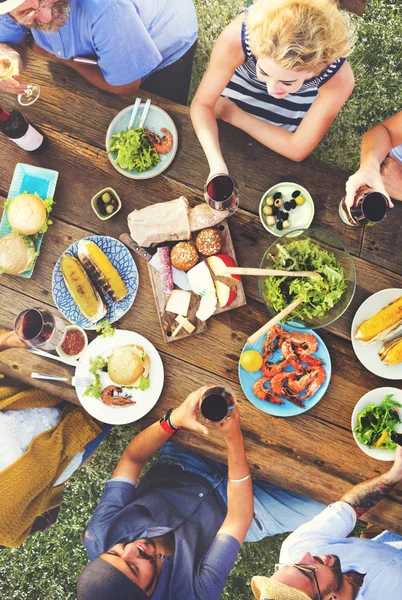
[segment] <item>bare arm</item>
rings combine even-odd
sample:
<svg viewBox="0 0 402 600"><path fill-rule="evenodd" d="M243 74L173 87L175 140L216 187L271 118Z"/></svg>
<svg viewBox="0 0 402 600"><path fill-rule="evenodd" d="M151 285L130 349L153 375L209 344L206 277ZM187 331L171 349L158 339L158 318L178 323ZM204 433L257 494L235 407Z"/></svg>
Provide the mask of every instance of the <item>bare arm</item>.
<svg viewBox="0 0 402 600"><path fill-rule="evenodd" d="M219 136L215 113L215 107L222 92L231 78L236 68L244 62L245 58L241 43L241 28L243 17L239 16L220 35L211 54L210 62L197 91L190 108L191 119L196 133L208 161L211 173L228 172L221 150L219 142Z"/></svg>
<svg viewBox="0 0 402 600"><path fill-rule="evenodd" d="M232 536L241 544L242 544L249 528L253 517L254 505L252 480L251 477L244 481L236 483L228 481L228 504L226 517L218 533L224 533ZM236 408L229 420L225 421L220 424L227 448L228 464L228 479L243 479L249 472L249 467L246 456L240 425L240 416Z"/></svg>
<svg viewBox="0 0 402 600"><path fill-rule="evenodd" d="M21 347L22 348L27 348L27 345L21 340L17 336L14 331L4 331L0 333L0 352L8 349Z"/></svg>
<svg viewBox="0 0 402 600"><path fill-rule="evenodd" d="M126 477L136 483L141 471L145 464L153 455L172 435L163 430L158 420L139 434L132 440L122 456L113 474L113 478L118 477ZM196 412L199 406L203 393L208 388L204 387L189 395L187 399L178 407L174 409L171 415L171 422L177 427L182 427L206 435L208 434L208 429L197 421L196 416Z"/></svg>
<svg viewBox="0 0 402 600"><path fill-rule="evenodd" d="M382 475L373 479L357 485L344 495L341 500L350 504L355 511L359 519L363 514L374 506L392 490L402 479L402 447L398 446L396 454L396 458L393 466L389 471Z"/></svg>
<svg viewBox="0 0 402 600"><path fill-rule="evenodd" d="M241 109L228 99L220 99L218 111L222 119L243 130L265 146L290 159L298 162L306 158L317 146L331 126L339 111L350 95L354 86L354 76L349 63L345 62L337 73L325 84L320 88L318 96L294 133L288 131L278 126L263 121Z"/></svg>
<svg viewBox="0 0 402 600"><path fill-rule="evenodd" d="M402 111L374 127L364 134L362 141L360 163L360 167L358 171L350 177L346 185L347 194L346 199L347 206L352 206L357 191L364 186L368 186L384 194L388 197L391 207L393 205L387 193L380 173L381 165L392 148L402 144Z"/></svg>

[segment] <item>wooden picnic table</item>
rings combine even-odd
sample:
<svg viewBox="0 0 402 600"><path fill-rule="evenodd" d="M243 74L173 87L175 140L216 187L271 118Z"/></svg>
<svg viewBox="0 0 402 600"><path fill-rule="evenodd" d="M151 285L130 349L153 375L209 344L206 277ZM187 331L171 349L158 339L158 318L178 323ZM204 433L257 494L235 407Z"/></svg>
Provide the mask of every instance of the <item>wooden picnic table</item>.
<svg viewBox="0 0 402 600"><path fill-rule="evenodd" d="M387 287L402 287L402 239L399 233L402 207L397 205L385 222L369 229L347 228L338 217L338 204L343 195L347 173L310 158L299 165L269 151L244 133L225 124L220 124L223 152L230 170L237 178L240 191L240 209L229 221L239 265L256 267L273 238L261 225L258 215L259 200L266 189L282 181L294 181L306 187L314 198L316 210L313 226L328 231L344 242L354 257L357 273L356 295L346 314L320 334L328 347L333 365L331 382L323 399L311 410L297 417L282 419L260 413L243 395L238 378L238 359L247 337L267 321L268 314L259 295L256 278L243 278L248 301L247 305L212 318L205 333L169 344L163 342L146 263L135 257L141 283L134 305L120 321L119 326L145 335L159 350L165 367L164 391L155 408L134 426L145 427L199 386L214 383L222 384L233 392L238 402L247 452L253 475L327 503L339 499L352 485L384 472L389 465L369 458L360 451L353 439L350 425L352 410L360 397L373 388L396 383L380 379L362 367L354 354L350 340L351 321L358 307L371 294ZM54 222L44 237L40 255L31 279L1 275L1 312L0 327L11 328L18 312L27 307L41 305L54 309L51 287L52 270L61 253L73 242L88 235L103 234L117 237L127 230L126 217L132 210L185 195L191 203L202 201L203 186L208 174L208 166L191 124L188 108L154 97L153 101L171 115L178 129L179 150L173 163L165 173L151 180L135 181L120 175L109 162L105 149L105 134L110 121L130 101L95 89L74 72L60 64L31 57L25 80L40 83L42 92L40 100L25 111L28 117L45 131L50 139L50 148L41 156L32 156L1 136L2 176L0 182L1 202L6 197L16 163L24 162L60 171L52 217ZM24 349L4 351L0 356L0 371L31 385L32 370L71 376L72 368L28 354ZM402 486L367 515L370 521L402 534ZM106 222L100 221L91 209L90 200L95 193L108 186L115 188L122 198L123 208L116 217ZM225 452L218 434L211 427L209 441L182 431L174 441L221 461L225 461ZM75 391L69 386L36 381L37 385L76 403ZM2 94L0 104L9 108L17 104L13 97Z"/></svg>

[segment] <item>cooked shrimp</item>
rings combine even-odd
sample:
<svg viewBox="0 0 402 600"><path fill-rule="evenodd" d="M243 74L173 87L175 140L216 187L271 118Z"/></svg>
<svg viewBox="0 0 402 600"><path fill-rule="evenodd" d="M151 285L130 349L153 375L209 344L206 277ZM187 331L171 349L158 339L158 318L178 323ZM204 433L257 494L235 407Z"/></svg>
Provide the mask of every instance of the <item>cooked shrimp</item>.
<svg viewBox="0 0 402 600"><path fill-rule="evenodd" d="M260 399L275 404L280 405L285 403L281 399L270 391L269 388L265 387L265 383L270 379L267 377L262 377L256 381L253 387L253 393Z"/></svg>
<svg viewBox="0 0 402 600"><path fill-rule="evenodd" d="M271 378L278 374L282 372L289 363L288 359L285 359L276 363L268 361L263 361L263 366L262 364L261 370L264 376Z"/></svg>
<svg viewBox="0 0 402 600"><path fill-rule="evenodd" d="M288 335L286 331L280 326L275 326L270 329L266 335L262 348L262 353L264 360L271 356L276 350L278 350L284 340Z"/></svg>
<svg viewBox="0 0 402 600"><path fill-rule="evenodd" d="M125 406L131 404L137 403L132 399L130 395L126 394L122 394L123 391L121 387L113 385L105 387L102 393L101 398L102 402L107 405L114 406Z"/></svg>
<svg viewBox="0 0 402 600"><path fill-rule="evenodd" d="M145 129L145 133L149 141L157 152L160 154L164 154L168 153L171 149L173 144L173 137L170 131L165 128L161 128L161 132L164 134L161 138L159 135L152 131Z"/></svg>
<svg viewBox="0 0 402 600"><path fill-rule="evenodd" d="M305 374L297 380L290 381L288 386L290 390L296 394L300 394L306 388L304 399L310 398L311 396L315 394L325 381L326 379L326 373L322 366L309 366L306 370Z"/></svg>
<svg viewBox="0 0 402 600"><path fill-rule="evenodd" d="M272 378L270 383L272 391L276 394L284 397L291 402L300 407L304 409L303 399L293 391L289 388L292 382L297 379L297 374L294 372L282 372Z"/></svg>

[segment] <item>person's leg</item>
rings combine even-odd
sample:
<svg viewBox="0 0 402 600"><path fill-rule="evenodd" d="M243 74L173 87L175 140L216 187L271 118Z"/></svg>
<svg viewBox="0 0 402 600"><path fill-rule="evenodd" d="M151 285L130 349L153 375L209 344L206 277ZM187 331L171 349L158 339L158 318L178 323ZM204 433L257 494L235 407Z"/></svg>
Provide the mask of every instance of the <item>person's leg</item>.
<svg viewBox="0 0 402 600"><path fill-rule="evenodd" d="M253 484L254 492L254 517L252 523L245 539L248 542L257 541L263 539L264 537L292 531L312 519L324 509L325 505L298 494L264 481L258 480L254 480Z"/></svg>
<svg viewBox="0 0 402 600"><path fill-rule="evenodd" d="M193 60L197 44L197 40L190 49L178 60L174 63L152 74L141 82L140 89L150 92L172 101L183 105L187 105L191 80Z"/></svg>
<svg viewBox="0 0 402 600"><path fill-rule="evenodd" d="M381 167L381 175L386 189L391 198L395 200L402 201L402 170L401 153L402 149L397 153L395 148L388 156L382 164Z"/></svg>

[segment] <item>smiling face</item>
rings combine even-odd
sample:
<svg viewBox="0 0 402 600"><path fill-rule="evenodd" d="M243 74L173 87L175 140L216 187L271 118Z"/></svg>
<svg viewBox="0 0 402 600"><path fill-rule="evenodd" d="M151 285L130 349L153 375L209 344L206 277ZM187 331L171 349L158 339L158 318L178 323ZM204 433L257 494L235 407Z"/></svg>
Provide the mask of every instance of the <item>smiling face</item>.
<svg viewBox="0 0 402 600"><path fill-rule="evenodd" d="M317 567L315 573L322 598L324 600L327 595L331 593L335 593L339 591L343 582L343 577L339 558L334 555L314 556L307 552L298 559L297 564L306 566ZM304 571L299 570L294 566L284 566L277 571L271 578L271 579L295 588L303 592L314 600L318 600L318 590L313 575Z"/></svg>
<svg viewBox="0 0 402 600"><path fill-rule="evenodd" d="M119 543L115 545L107 552L101 555L101 558L116 568L137 585L150 597L155 589L158 581L162 565L162 559L161 554L166 553L166 548L160 543L159 538L144 538L128 543Z"/></svg>
<svg viewBox="0 0 402 600"><path fill-rule="evenodd" d="M40 31L49 33L53 33L59 30L67 21L70 13L71 4L71 0L49 0L49 2L44 2L44 0L27 0L22 4L9 14L17 23L31 12L38 9L42 5L44 6L31 18L23 22L23 26Z"/></svg>
<svg viewBox="0 0 402 600"><path fill-rule="evenodd" d="M261 56L257 62L257 75L260 80L266 84L268 92L270 95L276 98L282 98L291 93L298 91L303 84L305 80L309 79L314 76L314 72L300 71L294 71L288 70L278 67L274 60L267 57Z"/></svg>

